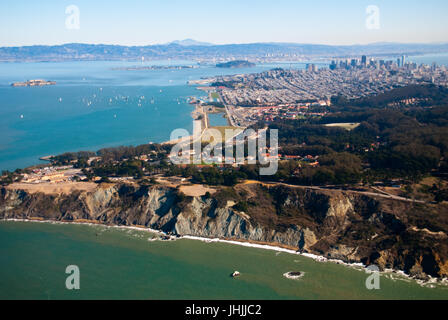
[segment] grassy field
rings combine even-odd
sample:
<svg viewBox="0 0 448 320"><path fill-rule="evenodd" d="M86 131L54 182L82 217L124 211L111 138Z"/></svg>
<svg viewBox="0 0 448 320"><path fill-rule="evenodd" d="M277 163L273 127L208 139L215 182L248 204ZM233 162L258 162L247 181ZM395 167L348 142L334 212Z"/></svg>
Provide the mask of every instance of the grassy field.
<svg viewBox="0 0 448 320"><path fill-rule="evenodd" d="M221 135L222 139L221 141L214 141L218 143L223 142L223 141L225 138L229 139L231 137L226 137L225 135L226 128L227 129L235 130L244 131L240 128L229 126L217 126L215 127L210 127L210 129L215 129L219 131ZM207 138L207 136L205 133L202 139L202 142L211 142L212 139Z"/></svg>
<svg viewBox="0 0 448 320"><path fill-rule="evenodd" d="M214 101L219 102L220 100L220 95L216 92L212 92L211 95L211 97Z"/></svg>

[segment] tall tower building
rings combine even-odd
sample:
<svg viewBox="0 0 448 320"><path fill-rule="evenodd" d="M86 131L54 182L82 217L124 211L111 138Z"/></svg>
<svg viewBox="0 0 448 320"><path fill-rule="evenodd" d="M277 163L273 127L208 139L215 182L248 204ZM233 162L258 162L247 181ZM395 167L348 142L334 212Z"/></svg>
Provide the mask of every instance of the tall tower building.
<svg viewBox="0 0 448 320"><path fill-rule="evenodd" d="M333 70L337 69L337 64L335 60L333 60L330 65L329 67L331 69L329 70Z"/></svg>
<svg viewBox="0 0 448 320"><path fill-rule="evenodd" d="M367 66L367 57L364 55L363 54L361 61L362 66L365 67Z"/></svg>

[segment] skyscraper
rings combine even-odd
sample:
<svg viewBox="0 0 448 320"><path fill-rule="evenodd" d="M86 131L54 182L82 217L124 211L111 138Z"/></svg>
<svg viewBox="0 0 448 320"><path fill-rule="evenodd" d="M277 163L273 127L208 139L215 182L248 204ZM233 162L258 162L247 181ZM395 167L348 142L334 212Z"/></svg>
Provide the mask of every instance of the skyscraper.
<svg viewBox="0 0 448 320"><path fill-rule="evenodd" d="M367 63L367 57L364 55L363 54L361 61L362 66L365 67L366 67Z"/></svg>
<svg viewBox="0 0 448 320"><path fill-rule="evenodd" d="M333 60L330 65L329 67L331 69L329 70L333 70L337 69L337 64L335 60Z"/></svg>
<svg viewBox="0 0 448 320"><path fill-rule="evenodd" d="M404 67L406 63L406 58L404 54L401 58L401 66Z"/></svg>
<svg viewBox="0 0 448 320"><path fill-rule="evenodd" d="M317 70L317 66L314 64L307 64L306 66L306 70L309 72L316 72Z"/></svg>

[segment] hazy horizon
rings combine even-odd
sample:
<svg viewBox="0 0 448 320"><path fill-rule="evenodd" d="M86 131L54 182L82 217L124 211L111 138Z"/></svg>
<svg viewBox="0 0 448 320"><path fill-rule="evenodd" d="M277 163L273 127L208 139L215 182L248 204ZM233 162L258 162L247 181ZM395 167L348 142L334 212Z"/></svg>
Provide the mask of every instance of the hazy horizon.
<svg viewBox="0 0 448 320"><path fill-rule="evenodd" d="M258 42L236 43L217 43L203 42L205 43L210 46L245 45L257 44L294 45L320 45L324 46L335 47L339 46L341 47L362 46L385 45L389 44L400 45L444 45L448 44L448 40L443 42L376 42L361 44L362 43L342 44L335 44L313 43L286 42L264 41ZM50 44L39 44L39 43L27 45L19 46L21 45L13 46L0 46L4 48L21 47L47 46L50 47L54 46L75 45L92 45L99 46L103 45L108 46L139 47L168 45L173 43L179 41L191 40L197 42L202 42L194 39L177 39L163 43L146 44L138 45L129 45L117 43L105 43L97 42L99 43L77 42L66 42Z"/></svg>
<svg viewBox="0 0 448 320"><path fill-rule="evenodd" d="M143 46L168 43L180 39L189 39L216 44L282 43L333 45L363 45L381 42L430 44L448 42L448 22L444 14L448 9L448 3L444 0L412 1L385 1L345 0L336 2L328 0L305 1L279 0L274 3L265 0L255 1L241 1L231 0L225 3L201 0L184 1L132 0L120 3L100 0L94 2L85 0L68 1L42 0L37 3L21 0L15 1L1 1L0 6L0 47L10 47L40 45L58 45L70 43L100 44L130 46ZM76 28L67 27L67 20L79 22ZM377 15L368 10L373 4L378 10ZM73 15L78 17L74 20L70 20ZM365 26L371 23L372 29Z"/></svg>

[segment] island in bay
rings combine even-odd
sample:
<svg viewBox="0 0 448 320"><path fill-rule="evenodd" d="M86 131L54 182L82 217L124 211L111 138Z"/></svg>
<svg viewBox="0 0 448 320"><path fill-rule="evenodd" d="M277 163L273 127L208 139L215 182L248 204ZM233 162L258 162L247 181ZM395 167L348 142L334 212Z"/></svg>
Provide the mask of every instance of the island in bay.
<svg viewBox="0 0 448 320"><path fill-rule="evenodd" d="M56 85L56 81L48 81L40 79L35 79L37 80L30 80L23 82L16 82L11 84L12 87L26 87L43 86Z"/></svg>
<svg viewBox="0 0 448 320"><path fill-rule="evenodd" d="M256 66L256 64L245 60L234 60L236 61L232 61L221 63L216 64L216 67L221 68L228 68L232 69L237 68L251 68Z"/></svg>

